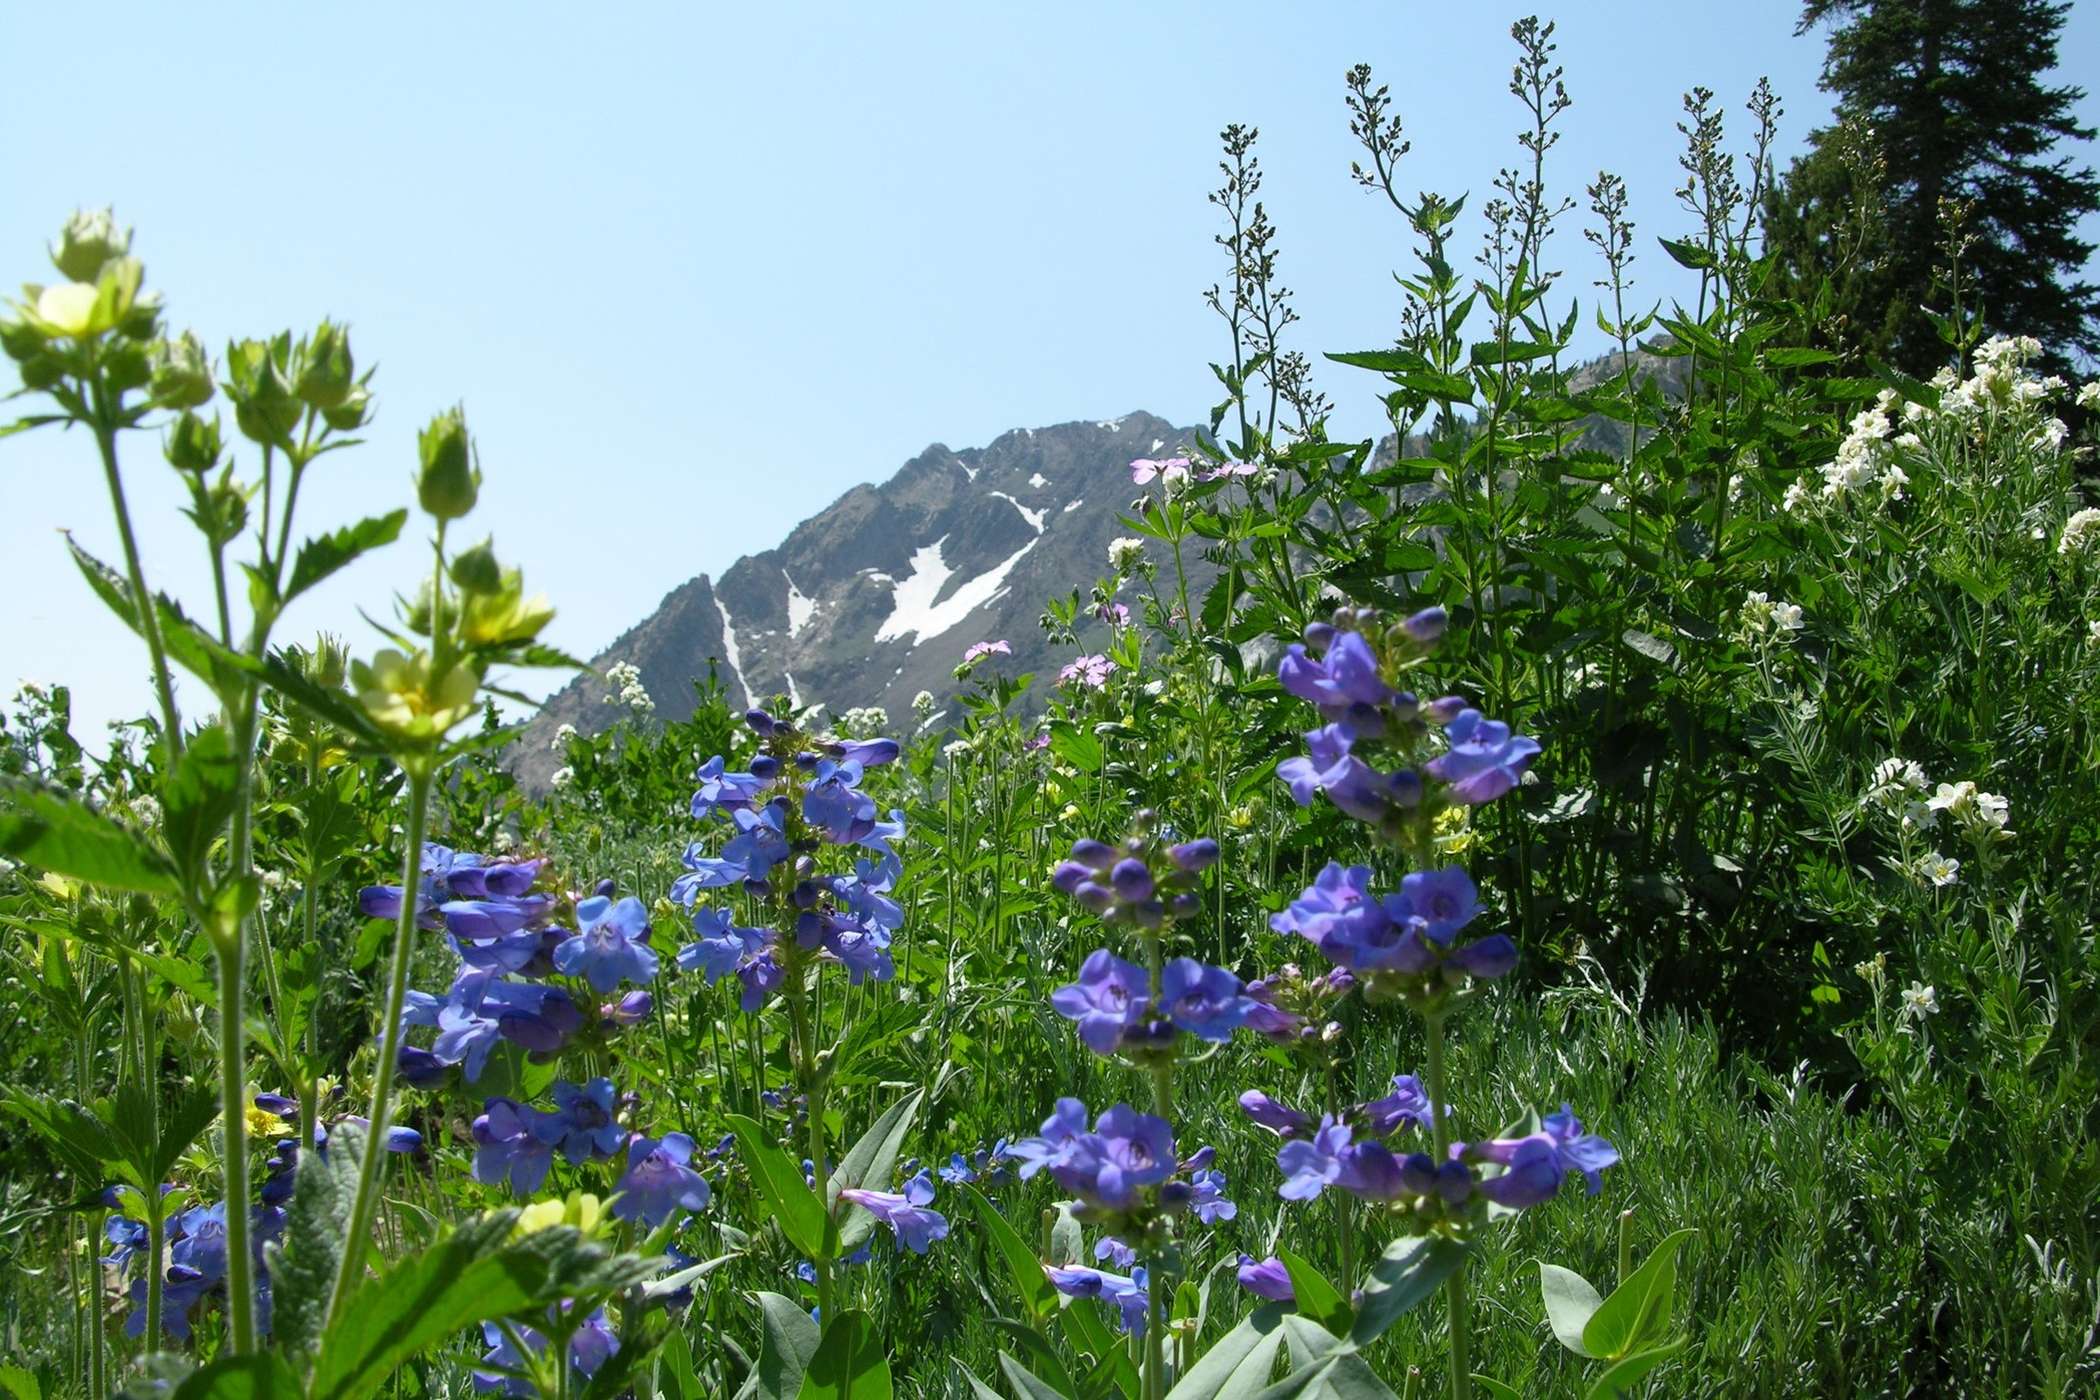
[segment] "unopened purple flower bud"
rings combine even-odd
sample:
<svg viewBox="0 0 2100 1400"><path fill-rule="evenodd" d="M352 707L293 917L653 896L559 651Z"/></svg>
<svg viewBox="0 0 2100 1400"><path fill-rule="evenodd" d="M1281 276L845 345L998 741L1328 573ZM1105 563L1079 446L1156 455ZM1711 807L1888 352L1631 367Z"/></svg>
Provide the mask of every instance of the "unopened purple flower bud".
<svg viewBox="0 0 2100 1400"><path fill-rule="evenodd" d="M1156 931L1165 925L1167 915L1166 906L1159 900L1153 899L1129 907L1131 919L1139 928L1148 931Z"/></svg>
<svg viewBox="0 0 2100 1400"><path fill-rule="evenodd" d="M1094 839L1082 838L1074 843L1071 852L1071 859L1094 871L1105 872L1115 863L1116 849L1105 843Z"/></svg>
<svg viewBox="0 0 2100 1400"><path fill-rule="evenodd" d="M1436 1170L1435 1191L1449 1204L1455 1206L1464 1204L1473 1192L1473 1176L1469 1167L1459 1161L1447 1161Z"/></svg>
<svg viewBox="0 0 2100 1400"><path fill-rule="evenodd" d="M1205 837L1170 847L1169 856L1179 868L1190 873L1198 873L1208 868L1218 860L1220 852L1219 844L1213 839Z"/></svg>
<svg viewBox="0 0 2100 1400"><path fill-rule="evenodd" d="M815 770L823 761L822 755L805 750L796 753L793 760L798 769L806 772Z"/></svg>
<svg viewBox="0 0 2100 1400"><path fill-rule="evenodd" d="M1095 871L1087 865L1075 860L1061 862L1054 870L1051 879L1053 887L1066 894L1073 894Z"/></svg>
<svg viewBox="0 0 2100 1400"><path fill-rule="evenodd" d="M1163 1019L1147 1020L1128 1027L1122 1033L1118 1048L1135 1058L1172 1050L1178 1031L1171 1021Z"/></svg>
<svg viewBox="0 0 2100 1400"><path fill-rule="evenodd" d="M821 887L813 879L802 879L792 888L791 901L796 909L805 911L814 909L821 896Z"/></svg>
<svg viewBox="0 0 2100 1400"><path fill-rule="evenodd" d="M1427 1153L1408 1154L1400 1163L1400 1183L1408 1193L1416 1195L1427 1195L1435 1189L1437 1178L1437 1169L1433 1160Z"/></svg>
<svg viewBox="0 0 2100 1400"><path fill-rule="evenodd" d="M1430 724L1441 726L1447 725L1468 707L1465 697L1453 695L1441 697L1421 707L1421 717Z"/></svg>
<svg viewBox="0 0 2100 1400"><path fill-rule="evenodd" d="M769 782L778 776L780 765L776 757L766 754L757 754L751 760L747 770L756 778L762 781Z"/></svg>
<svg viewBox="0 0 2100 1400"><path fill-rule="evenodd" d="M748 726L762 736L769 737L778 729L784 727L767 712L761 709L753 709L746 712L745 719Z"/></svg>
<svg viewBox="0 0 2100 1400"><path fill-rule="evenodd" d="M607 898L611 898L617 893L617 884L615 880L607 878L598 882L593 891L595 896Z"/></svg>
<svg viewBox="0 0 2100 1400"><path fill-rule="evenodd" d="M636 990L616 1001L601 1006L601 1016L620 1026L632 1026L647 1018L653 1008L653 998L647 990Z"/></svg>
<svg viewBox="0 0 2100 1400"><path fill-rule="evenodd" d="M1331 643L1336 633L1335 627L1326 622L1315 622L1307 626L1304 635L1304 644L1309 651L1316 653L1324 652Z"/></svg>
<svg viewBox="0 0 2100 1400"><path fill-rule="evenodd" d="M746 878L743 886L747 894L757 899L764 899L769 898L772 892L772 886L769 880L762 878Z"/></svg>
<svg viewBox="0 0 2100 1400"><path fill-rule="evenodd" d="M1161 1187L1159 1195L1159 1203L1162 1209L1171 1213L1176 1213L1187 1209L1194 1194L1188 1183L1180 1181L1170 1181Z"/></svg>
<svg viewBox="0 0 2100 1400"><path fill-rule="evenodd" d="M1198 1171L1208 1169L1216 1156L1216 1147L1206 1145L1181 1163L1181 1171Z"/></svg>
<svg viewBox="0 0 2100 1400"><path fill-rule="evenodd" d="M1194 917L1201 912L1201 901L1195 894L1184 893L1173 896L1167 903L1167 910L1175 919L1185 919Z"/></svg>
<svg viewBox="0 0 2100 1400"><path fill-rule="evenodd" d="M1418 643L1427 644L1437 641L1444 633L1448 624L1447 612L1440 606L1433 606L1415 613L1401 624L1408 636Z"/></svg>
<svg viewBox="0 0 2100 1400"><path fill-rule="evenodd" d="M1071 892L1078 903L1092 912L1100 914L1111 908L1114 903L1114 894L1110 889L1092 881L1082 881Z"/></svg>
<svg viewBox="0 0 2100 1400"><path fill-rule="evenodd" d="M1110 881L1117 897L1129 903L1138 903L1150 899L1154 886L1152 874L1143 861L1133 858L1127 858L1118 862L1110 873Z"/></svg>

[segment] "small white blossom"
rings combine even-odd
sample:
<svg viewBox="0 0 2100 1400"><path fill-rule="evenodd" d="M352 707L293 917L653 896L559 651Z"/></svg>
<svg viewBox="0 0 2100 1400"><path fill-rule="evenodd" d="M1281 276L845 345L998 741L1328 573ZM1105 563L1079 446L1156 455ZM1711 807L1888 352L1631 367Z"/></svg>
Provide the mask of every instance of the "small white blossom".
<svg viewBox="0 0 2100 1400"><path fill-rule="evenodd" d="M2075 401L2078 408L2091 410L2100 408L2100 379L2082 385L2077 393Z"/></svg>
<svg viewBox="0 0 2100 1400"><path fill-rule="evenodd" d="M1919 859L1917 867L1919 878L1937 888L1947 888L1957 883L1959 872L1959 861L1936 852L1932 852Z"/></svg>
<svg viewBox="0 0 2100 1400"><path fill-rule="evenodd" d="M579 733L574 725L565 723L559 726L550 745L551 752L563 752L571 741L579 737Z"/></svg>
<svg viewBox="0 0 2100 1400"><path fill-rule="evenodd" d="M573 767L563 766L555 771L550 778L550 785L557 790L564 789L572 785L575 779Z"/></svg>
<svg viewBox="0 0 2100 1400"><path fill-rule="evenodd" d="M1144 560L1144 540L1133 537L1120 537L1110 543L1108 555L1111 568L1119 575L1129 574L1138 568Z"/></svg>
<svg viewBox="0 0 2100 1400"><path fill-rule="evenodd" d="M1904 1015L1920 1020L1939 1011L1935 988L1928 984L1922 984L1914 981L1902 994Z"/></svg>
<svg viewBox="0 0 2100 1400"><path fill-rule="evenodd" d="M2066 521L2058 543L2058 554L2065 556L2073 556L2090 550L2100 539L2100 508L2088 507L2073 513Z"/></svg>

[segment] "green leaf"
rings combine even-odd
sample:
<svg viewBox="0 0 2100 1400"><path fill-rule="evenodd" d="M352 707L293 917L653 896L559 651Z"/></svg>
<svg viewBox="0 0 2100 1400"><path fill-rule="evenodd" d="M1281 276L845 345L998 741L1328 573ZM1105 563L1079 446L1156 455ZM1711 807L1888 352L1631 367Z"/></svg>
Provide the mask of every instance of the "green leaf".
<svg viewBox="0 0 2100 1400"><path fill-rule="evenodd" d="M346 1122L331 1132L328 1153L301 1153L297 1159L293 1199L287 1211L283 1241L264 1246L272 1284L272 1333L281 1343L298 1352L319 1344L330 1292L348 1230L366 1143L361 1126Z"/></svg>
<svg viewBox="0 0 2100 1400"><path fill-rule="evenodd" d="M1592 1357L1583 1340L1583 1331L1602 1303L1600 1295L1581 1275L1559 1266L1540 1262L1541 1291L1549 1322L1556 1337L1564 1348L1582 1357Z"/></svg>
<svg viewBox="0 0 2100 1400"><path fill-rule="evenodd" d="M238 802L243 766L224 728L214 724L193 735L162 785L163 833L177 868L201 882L213 845L227 828Z"/></svg>
<svg viewBox="0 0 2100 1400"><path fill-rule="evenodd" d="M760 1356L753 1374L755 1385L754 1394L761 1400L792 1400L802 1387L804 1374L820 1343L819 1329L802 1306L782 1294L761 1291L757 1296L761 1309L762 1330Z"/></svg>
<svg viewBox="0 0 2100 1400"><path fill-rule="evenodd" d="M1360 1347L1382 1335L1399 1317L1431 1296L1455 1270L1466 1264L1470 1248L1441 1235L1397 1239L1385 1249L1380 1259L1372 1265L1349 1339Z"/></svg>
<svg viewBox="0 0 2100 1400"><path fill-rule="evenodd" d="M1682 266L1695 270L1709 269L1716 266L1715 258L1707 249L1689 242L1663 238L1658 241L1667 253Z"/></svg>
<svg viewBox="0 0 2100 1400"><path fill-rule="evenodd" d="M1266 1388L1283 1340L1280 1305L1268 1304L1258 1309L1210 1347L1169 1392L1168 1400L1246 1400Z"/></svg>
<svg viewBox="0 0 2100 1400"><path fill-rule="evenodd" d="M1001 1370L1019 1400L1073 1400L1067 1393L1036 1376L1007 1353L1002 1352L1000 1356Z"/></svg>
<svg viewBox="0 0 2100 1400"><path fill-rule="evenodd" d="M969 1384L975 1400L1006 1400L998 1392L990 1387L966 1367L962 1367L963 1373Z"/></svg>
<svg viewBox="0 0 2100 1400"><path fill-rule="evenodd" d="M162 897L181 893L168 859L143 840L109 818L68 797L18 781L0 782L0 854L55 873L105 887Z"/></svg>
<svg viewBox="0 0 2100 1400"><path fill-rule="evenodd" d="M1523 1400L1523 1393L1516 1387L1494 1378L1473 1372L1470 1379L1494 1400Z"/></svg>
<svg viewBox="0 0 2100 1400"><path fill-rule="evenodd" d="M1668 1331L1673 1306L1678 1254L1683 1244L1699 1232L1688 1228L1674 1232L1657 1245L1645 1261L1608 1296L1584 1328L1582 1340L1592 1356L1620 1359L1645 1349Z"/></svg>
<svg viewBox="0 0 2100 1400"><path fill-rule="evenodd" d="M85 1184L100 1185L106 1176L105 1168L126 1158L125 1143L99 1117L77 1103L10 1087L0 1099L0 1107L27 1122L53 1148L67 1168Z"/></svg>
<svg viewBox="0 0 2100 1400"><path fill-rule="evenodd" d="M888 1109L849 1149L827 1182L827 1204L836 1220L838 1193L842 1188L886 1189L895 1164L925 1096L924 1088L916 1089ZM839 1232L841 1250L849 1251L874 1229L874 1216L856 1206Z"/></svg>
<svg viewBox="0 0 2100 1400"><path fill-rule="evenodd" d="M1346 1299L1323 1275L1308 1262L1287 1250L1279 1249L1278 1256L1289 1274L1295 1295L1297 1311L1339 1336L1349 1334L1353 1323L1353 1315Z"/></svg>
<svg viewBox="0 0 2100 1400"><path fill-rule="evenodd" d="M22 1367L11 1364L0 1365L0 1391L4 1391L13 1400L41 1400L41 1385L34 1373Z"/></svg>
<svg viewBox="0 0 2100 1400"><path fill-rule="evenodd" d="M301 1390L296 1377L282 1357L274 1352L258 1352L221 1359L192 1373L173 1393L171 1400L300 1400Z"/></svg>
<svg viewBox="0 0 2100 1400"><path fill-rule="evenodd" d="M1684 1347L1684 1341L1680 1339L1658 1347L1634 1353L1618 1361L1600 1376L1587 1393L1589 1400L1608 1400L1623 1393Z"/></svg>
<svg viewBox="0 0 2100 1400"><path fill-rule="evenodd" d="M738 1142L753 1182L790 1243L802 1254L813 1259L837 1258L837 1233L822 1204L804 1179L799 1165L767 1138L761 1125L741 1115L729 1115L727 1121Z"/></svg>
<svg viewBox="0 0 2100 1400"><path fill-rule="evenodd" d="M806 1369L797 1400L889 1400L894 1391L880 1336L871 1320L863 1311L845 1311L826 1322L820 1342Z"/></svg>
<svg viewBox="0 0 2100 1400"><path fill-rule="evenodd" d="M1291 1314L1284 1316L1282 1323L1295 1368L1284 1380L1259 1393L1259 1400L1287 1400L1300 1396L1308 1400L1397 1400L1393 1393L1355 1352L1353 1343L1337 1338L1303 1315Z"/></svg>
<svg viewBox="0 0 2100 1400"><path fill-rule="evenodd" d="M974 1186L965 1184L961 1188L962 1194L976 1212L997 1249L1005 1260L1024 1306L1032 1317L1040 1319L1057 1310L1057 1292L1045 1274L1032 1246Z"/></svg>
<svg viewBox="0 0 2100 1400"><path fill-rule="evenodd" d="M290 577L285 587L282 602L288 602L369 551L393 542L398 536L407 518L407 510L402 508L380 517L369 517L302 544L295 559Z"/></svg>

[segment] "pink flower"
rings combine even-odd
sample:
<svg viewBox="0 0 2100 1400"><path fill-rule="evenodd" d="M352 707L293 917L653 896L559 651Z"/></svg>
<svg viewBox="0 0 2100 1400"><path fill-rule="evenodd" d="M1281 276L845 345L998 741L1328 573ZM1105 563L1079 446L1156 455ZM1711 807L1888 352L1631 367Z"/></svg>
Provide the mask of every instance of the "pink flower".
<svg viewBox="0 0 2100 1400"><path fill-rule="evenodd" d="M1228 462L1200 472L1200 480L1211 481L1240 477L1251 477L1259 470L1254 464L1235 462Z"/></svg>
<svg viewBox="0 0 2100 1400"><path fill-rule="evenodd" d="M1113 602L1105 602L1097 605L1094 612L1097 619L1119 626L1130 625L1131 617L1130 609L1124 604Z"/></svg>
<svg viewBox="0 0 2100 1400"><path fill-rule="evenodd" d="M1160 460L1145 458L1133 460L1130 465L1134 484L1147 485L1156 478L1173 473L1187 474L1191 461L1184 456Z"/></svg>
<svg viewBox="0 0 2100 1400"><path fill-rule="evenodd" d="M1079 657L1062 669L1058 678L1060 683L1076 683L1085 688L1096 689L1104 687L1110 675L1117 669L1116 664L1100 653Z"/></svg>
<svg viewBox="0 0 2100 1400"><path fill-rule="evenodd" d="M965 651L962 660L966 665L990 655L1012 655L1010 641L1002 639L993 641L981 641L972 645Z"/></svg>
<svg viewBox="0 0 2100 1400"><path fill-rule="evenodd" d="M1033 751L1047 748L1050 743L1050 736L1047 732L1038 734L1029 739L1023 747L1028 750Z"/></svg>

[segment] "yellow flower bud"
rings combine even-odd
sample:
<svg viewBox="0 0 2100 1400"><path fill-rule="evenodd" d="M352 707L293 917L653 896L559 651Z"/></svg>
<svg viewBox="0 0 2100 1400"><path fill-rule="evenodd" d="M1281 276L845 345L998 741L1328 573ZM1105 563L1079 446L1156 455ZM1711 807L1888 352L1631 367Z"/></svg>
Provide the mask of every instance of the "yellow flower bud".
<svg viewBox="0 0 2100 1400"><path fill-rule="evenodd" d="M419 651L412 658L390 648L380 651L370 663L352 663L351 681L361 705L378 726L397 738L412 740L437 740L473 713L480 678L473 666L465 662L454 663L441 675L431 675L431 657Z"/></svg>

